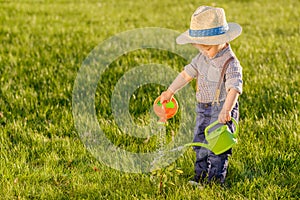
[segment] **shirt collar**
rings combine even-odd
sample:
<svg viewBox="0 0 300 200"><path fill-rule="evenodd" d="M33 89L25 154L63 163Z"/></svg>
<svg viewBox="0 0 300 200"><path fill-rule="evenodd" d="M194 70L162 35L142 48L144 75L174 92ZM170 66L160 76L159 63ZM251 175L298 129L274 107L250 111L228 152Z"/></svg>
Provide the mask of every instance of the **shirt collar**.
<svg viewBox="0 0 300 200"><path fill-rule="evenodd" d="M223 63L229 58L234 55L233 54L229 43L228 46L223 49L216 54L215 57L211 58L210 60L213 65L217 67L222 67L222 63Z"/></svg>
<svg viewBox="0 0 300 200"><path fill-rule="evenodd" d="M227 42L227 46L221 50L212 58L210 59L212 60L222 56L228 51L231 49L230 46L229 42L228 44Z"/></svg>

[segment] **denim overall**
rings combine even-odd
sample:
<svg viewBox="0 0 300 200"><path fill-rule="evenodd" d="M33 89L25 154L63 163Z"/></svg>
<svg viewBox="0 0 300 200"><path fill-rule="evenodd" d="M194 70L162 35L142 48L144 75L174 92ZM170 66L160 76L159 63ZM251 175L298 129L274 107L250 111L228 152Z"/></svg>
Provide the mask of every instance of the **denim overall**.
<svg viewBox="0 0 300 200"><path fill-rule="evenodd" d="M195 152L196 152L195 173L194 181L202 183L207 182L215 181L223 184L225 181L226 174L228 166L228 157L231 155L232 151L231 149L219 155L216 155L211 151L206 148L202 147L193 147ZM216 104L212 105L211 103L197 103L196 111L197 113L196 124L194 132L194 138L193 142L207 143L204 133L205 128L214 121L218 120L218 116L223 106L224 102L220 102L220 105ZM234 107L231 112L231 116L238 121L239 114L238 109L238 102ZM232 122L228 122L227 124L230 130L230 131L234 132L234 126ZM221 126L223 124L218 124L220 125L215 126L211 131Z"/></svg>

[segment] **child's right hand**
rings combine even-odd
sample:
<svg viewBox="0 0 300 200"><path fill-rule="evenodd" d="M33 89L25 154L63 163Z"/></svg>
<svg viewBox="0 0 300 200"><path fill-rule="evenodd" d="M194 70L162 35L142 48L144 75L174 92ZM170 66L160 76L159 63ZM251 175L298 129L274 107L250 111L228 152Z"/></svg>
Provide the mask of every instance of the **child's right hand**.
<svg viewBox="0 0 300 200"><path fill-rule="evenodd" d="M167 90L163 92L162 91L160 101L161 103L168 102L170 101L173 95L173 92L169 91L171 90Z"/></svg>

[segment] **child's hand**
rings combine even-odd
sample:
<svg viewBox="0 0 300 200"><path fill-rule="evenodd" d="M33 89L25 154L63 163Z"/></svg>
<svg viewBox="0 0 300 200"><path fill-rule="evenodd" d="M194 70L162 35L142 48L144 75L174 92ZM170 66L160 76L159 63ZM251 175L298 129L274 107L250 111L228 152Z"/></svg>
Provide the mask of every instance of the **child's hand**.
<svg viewBox="0 0 300 200"><path fill-rule="evenodd" d="M167 90L163 92L162 91L160 101L161 103L168 102L170 101L173 95L173 93L169 90Z"/></svg>
<svg viewBox="0 0 300 200"><path fill-rule="evenodd" d="M230 111L225 109L226 108L223 108L220 113L218 117L219 124L220 123L225 124L227 122L231 120L231 116L230 113L231 113Z"/></svg>
<svg viewBox="0 0 300 200"><path fill-rule="evenodd" d="M223 123L224 124L229 121L231 120L231 111L236 103L239 95L239 92L235 89L230 89L227 95L225 102L221 111L218 117L218 119L219 123Z"/></svg>

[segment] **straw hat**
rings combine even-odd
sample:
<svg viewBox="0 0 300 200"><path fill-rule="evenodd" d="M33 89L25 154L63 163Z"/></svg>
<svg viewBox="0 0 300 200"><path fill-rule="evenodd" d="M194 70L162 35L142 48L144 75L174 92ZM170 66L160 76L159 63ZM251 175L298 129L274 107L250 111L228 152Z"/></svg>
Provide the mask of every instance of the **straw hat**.
<svg viewBox="0 0 300 200"><path fill-rule="evenodd" d="M200 6L193 14L191 18L190 29L183 33L177 37L176 42L179 44L195 43L199 44L212 45L222 44L231 41L240 35L242 31L242 27L236 23L227 23L225 13L222 8L218 8L206 6Z"/></svg>

